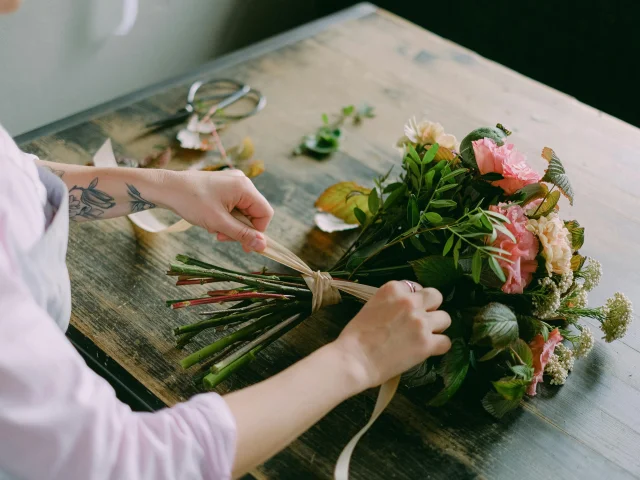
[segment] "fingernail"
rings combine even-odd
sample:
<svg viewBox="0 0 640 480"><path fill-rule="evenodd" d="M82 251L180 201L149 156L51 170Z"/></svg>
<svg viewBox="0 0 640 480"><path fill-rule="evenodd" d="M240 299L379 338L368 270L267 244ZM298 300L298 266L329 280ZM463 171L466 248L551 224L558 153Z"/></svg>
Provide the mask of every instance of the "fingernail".
<svg viewBox="0 0 640 480"><path fill-rule="evenodd" d="M259 252L263 251L266 247L266 243L263 235L259 233L258 233L253 240L249 246L251 250Z"/></svg>

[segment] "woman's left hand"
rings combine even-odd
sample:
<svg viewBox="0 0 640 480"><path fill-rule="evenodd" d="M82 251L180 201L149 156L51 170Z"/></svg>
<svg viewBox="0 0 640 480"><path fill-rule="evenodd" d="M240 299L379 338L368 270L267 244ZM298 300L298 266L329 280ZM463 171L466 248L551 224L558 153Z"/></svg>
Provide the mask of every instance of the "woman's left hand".
<svg viewBox="0 0 640 480"><path fill-rule="evenodd" d="M235 240L241 243L245 251L263 251L266 247L266 241L263 234L273 217L274 210L245 174L239 170L225 170L218 172L182 171L166 171L160 188L167 192L162 203L190 223L201 227L213 234L217 234L220 241ZM234 210L238 210L250 220L254 228L249 227L230 214Z"/></svg>

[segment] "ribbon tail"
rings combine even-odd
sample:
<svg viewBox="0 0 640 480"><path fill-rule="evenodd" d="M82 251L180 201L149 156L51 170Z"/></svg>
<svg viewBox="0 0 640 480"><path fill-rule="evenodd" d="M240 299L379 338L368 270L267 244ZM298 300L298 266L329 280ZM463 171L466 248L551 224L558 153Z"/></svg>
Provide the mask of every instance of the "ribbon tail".
<svg viewBox="0 0 640 480"><path fill-rule="evenodd" d="M392 400L399 385L400 376L391 379L381 386L373 412L367 424L350 440L341 453L337 462L334 472L334 480L348 480L349 476L349 465L352 454L358 442L370 428Z"/></svg>

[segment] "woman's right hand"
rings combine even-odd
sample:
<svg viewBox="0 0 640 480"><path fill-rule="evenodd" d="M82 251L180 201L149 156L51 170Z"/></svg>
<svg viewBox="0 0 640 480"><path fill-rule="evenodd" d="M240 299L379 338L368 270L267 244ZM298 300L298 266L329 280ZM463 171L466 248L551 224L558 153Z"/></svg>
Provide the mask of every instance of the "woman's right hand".
<svg viewBox="0 0 640 480"><path fill-rule="evenodd" d="M402 373L429 357L446 353L451 348L451 340L443 333L451 323L450 317L446 312L437 310L443 300L441 293L434 288L423 288L415 282L403 281L394 281L386 284L377 292L345 328L332 347L338 348L346 359L361 390L377 386Z"/></svg>

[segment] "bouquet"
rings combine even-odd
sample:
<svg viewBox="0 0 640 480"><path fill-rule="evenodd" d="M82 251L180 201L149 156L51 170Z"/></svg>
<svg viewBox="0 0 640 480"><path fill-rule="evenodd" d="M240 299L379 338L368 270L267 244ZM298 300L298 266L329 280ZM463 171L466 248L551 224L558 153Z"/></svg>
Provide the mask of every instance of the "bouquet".
<svg viewBox="0 0 640 480"><path fill-rule="evenodd" d="M525 395L535 396L538 383L546 379L552 385L563 385L576 360L588 355L594 344L594 333L580 321L589 317L599 323L606 343L623 337L632 318L632 305L625 295L617 292L601 307L588 307L588 292L597 286L602 273L599 261L580 255L586 233L576 220L560 218L561 195L573 205L574 193L562 162L550 147L541 151L548 168L541 176L528 165L524 156L508 141L509 131L501 125L473 130L460 143L438 123L409 121L398 144L403 153L396 180L391 181L393 170L373 180L372 189L344 181L326 189L315 206L343 228L359 227L358 237L328 272L335 278L377 286L393 279L412 279L441 291L445 300L442 307L452 316L452 325L445 333L452 339L452 348L445 356L432 358L403 375L407 386L430 385L430 405L444 405L466 382L480 387L483 407L497 418L518 406ZM198 378L210 389L254 359L258 352L311 315L312 293L299 274L262 271L244 274L180 255L167 274L178 277L178 285L233 283L234 287L209 291L207 297L167 302L173 308L234 302L228 308L202 312L206 319L174 329L179 347L183 347L195 336L209 329L225 332L214 342L183 359L184 369L205 361L205 366ZM358 301L347 294L342 301Z"/></svg>

